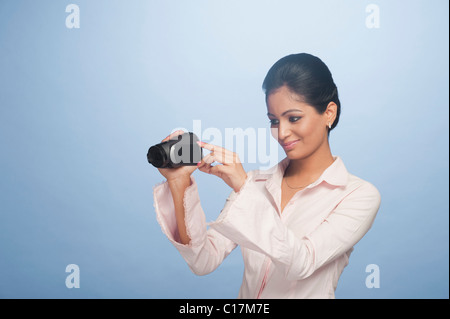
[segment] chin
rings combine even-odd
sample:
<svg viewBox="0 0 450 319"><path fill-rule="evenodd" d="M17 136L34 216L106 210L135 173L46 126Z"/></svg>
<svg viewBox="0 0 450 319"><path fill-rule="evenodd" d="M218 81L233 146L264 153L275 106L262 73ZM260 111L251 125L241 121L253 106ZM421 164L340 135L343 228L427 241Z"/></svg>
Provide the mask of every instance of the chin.
<svg viewBox="0 0 450 319"><path fill-rule="evenodd" d="M293 149L291 150L285 150L285 153L287 157L291 160L300 160L308 158L312 154L308 152L301 151L297 149Z"/></svg>
<svg viewBox="0 0 450 319"><path fill-rule="evenodd" d="M294 160L301 159L305 157L304 154L301 153L295 150L290 150L286 151L285 149L285 153L288 158L292 160Z"/></svg>

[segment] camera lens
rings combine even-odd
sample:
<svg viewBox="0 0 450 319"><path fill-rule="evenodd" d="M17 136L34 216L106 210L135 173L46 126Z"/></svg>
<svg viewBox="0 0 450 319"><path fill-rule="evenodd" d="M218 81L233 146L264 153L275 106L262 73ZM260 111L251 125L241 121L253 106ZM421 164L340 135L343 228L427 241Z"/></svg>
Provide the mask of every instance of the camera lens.
<svg viewBox="0 0 450 319"><path fill-rule="evenodd" d="M158 168L163 167L167 159L166 154L162 148L156 145L150 148L147 155L148 161L150 163L154 166Z"/></svg>

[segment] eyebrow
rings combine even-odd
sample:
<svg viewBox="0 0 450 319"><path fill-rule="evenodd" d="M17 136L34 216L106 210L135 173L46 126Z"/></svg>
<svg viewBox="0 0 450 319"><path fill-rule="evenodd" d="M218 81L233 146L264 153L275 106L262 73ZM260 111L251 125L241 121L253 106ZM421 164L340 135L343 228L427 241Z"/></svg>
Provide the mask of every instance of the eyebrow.
<svg viewBox="0 0 450 319"><path fill-rule="evenodd" d="M281 116L283 116L288 113L291 112L302 112L303 114L303 111L298 109L290 109L288 110L284 112L283 112ZM268 116L276 116L270 113L267 113Z"/></svg>

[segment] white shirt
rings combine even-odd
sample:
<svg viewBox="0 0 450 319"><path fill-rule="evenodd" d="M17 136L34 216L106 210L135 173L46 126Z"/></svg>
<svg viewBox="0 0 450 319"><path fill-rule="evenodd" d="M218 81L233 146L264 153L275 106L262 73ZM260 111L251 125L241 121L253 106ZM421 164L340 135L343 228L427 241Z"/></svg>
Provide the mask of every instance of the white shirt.
<svg viewBox="0 0 450 319"><path fill-rule="evenodd" d="M254 170L247 173L247 179L239 192L231 192L217 220L207 226L201 205L195 180L191 175L191 184L186 190L184 197L185 219L187 231L191 241L187 246L179 242L174 206L170 189L167 182L154 186L154 206L161 229L181 254L193 272L199 275L205 275L215 270L226 257L236 246L240 244L245 266L243 279L238 298L334 298L334 294L340 275L347 264L354 245L363 237L370 228L378 211L381 199L378 190L370 183L348 173L340 157L332 156L335 160L316 181L294 195L281 213L281 184L284 172L290 161L287 157L269 170Z"/></svg>

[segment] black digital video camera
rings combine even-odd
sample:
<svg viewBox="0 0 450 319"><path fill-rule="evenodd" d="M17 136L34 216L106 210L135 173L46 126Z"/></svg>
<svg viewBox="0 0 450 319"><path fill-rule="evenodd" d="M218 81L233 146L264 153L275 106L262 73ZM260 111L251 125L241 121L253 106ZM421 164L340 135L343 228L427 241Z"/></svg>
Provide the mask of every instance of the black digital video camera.
<svg viewBox="0 0 450 319"><path fill-rule="evenodd" d="M198 136L191 132L181 134L174 138L164 142L151 146L148 151L147 158L149 163L158 168L174 168L182 166L195 166L203 157L203 149L195 142L199 141Z"/></svg>

